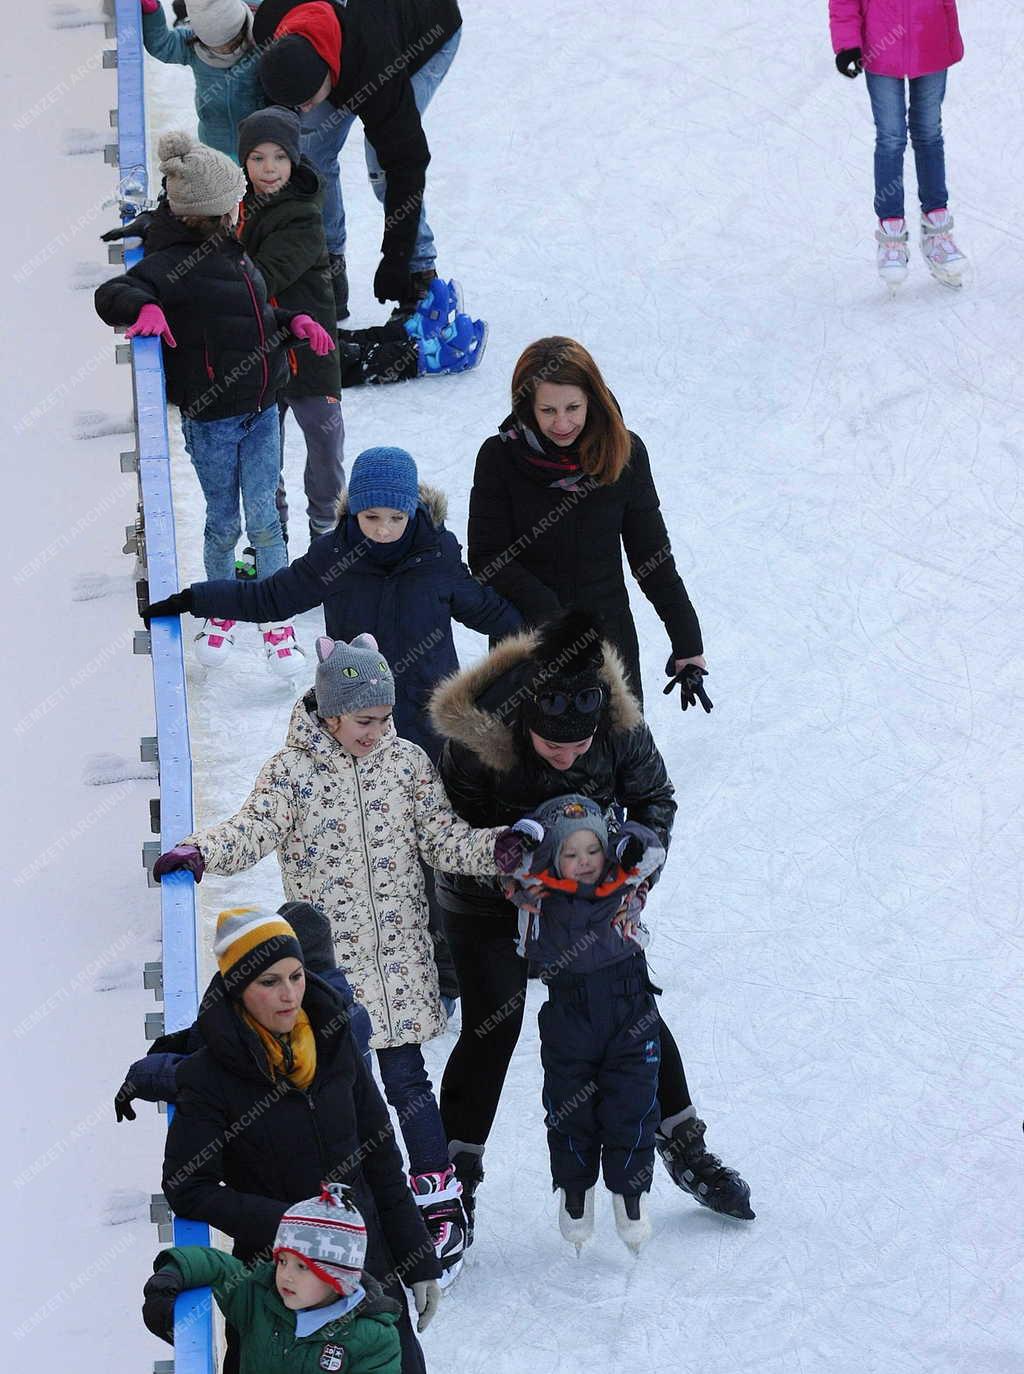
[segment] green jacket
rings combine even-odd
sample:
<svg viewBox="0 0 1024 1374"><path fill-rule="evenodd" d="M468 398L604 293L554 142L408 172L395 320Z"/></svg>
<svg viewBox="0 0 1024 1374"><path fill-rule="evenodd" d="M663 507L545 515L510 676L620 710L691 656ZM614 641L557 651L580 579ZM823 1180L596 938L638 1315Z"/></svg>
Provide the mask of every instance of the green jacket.
<svg viewBox="0 0 1024 1374"><path fill-rule="evenodd" d="M401 1354L397 1323L400 1310L396 1302L384 1296L377 1281L367 1274L362 1278L367 1297L352 1312L303 1338L295 1338L296 1318L277 1294L274 1279L275 1264L270 1260L250 1269L228 1253L204 1246L186 1246L163 1251L153 1263L156 1271L172 1263L181 1271L187 1288L210 1286L224 1317L239 1330L241 1341L240 1374L401 1374Z"/></svg>
<svg viewBox="0 0 1024 1374"><path fill-rule="evenodd" d="M256 263L265 281L268 297L282 308L308 314L334 337L337 328L335 303L322 217L324 194L321 177L306 158L293 168L289 182L272 196L258 195L249 183L241 205L238 236L247 253ZM285 396L340 396L341 383L338 349L320 358L307 347L289 351L290 379L285 389Z"/></svg>

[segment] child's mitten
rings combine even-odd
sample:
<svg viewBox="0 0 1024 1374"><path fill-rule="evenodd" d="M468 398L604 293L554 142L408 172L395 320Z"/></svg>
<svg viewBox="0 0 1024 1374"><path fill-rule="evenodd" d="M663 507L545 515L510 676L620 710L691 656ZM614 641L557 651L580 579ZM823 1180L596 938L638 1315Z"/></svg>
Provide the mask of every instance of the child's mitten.
<svg viewBox="0 0 1024 1374"><path fill-rule="evenodd" d="M328 331L308 315L302 314L293 317L290 324L290 329L294 337L308 341L311 349L318 356L323 356L334 350L335 344Z"/></svg>
<svg viewBox="0 0 1024 1374"><path fill-rule="evenodd" d="M148 304L142 307L136 320L125 332L126 338L158 336L171 348L176 348L176 341L170 330L164 313L160 307L154 304Z"/></svg>
<svg viewBox="0 0 1024 1374"><path fill-rule="evenodd" d="M520 867L526 856L538 847L544 838L544 827L538 822L528 818L516 822L511 828L501 832L495 840L494 849L495 863L501 873L511 875Z"/></svg>
<svg viewBox="0 0 1024 1374"><path fill-rule="evenodd" d="M200 882L205 868L205 862L198 848L191 845L179 845L160 855L154 864L153 875L158 881L168 874L176 871L187 870L191 872L196 882Z"/></svg>
<svg viewBox="0 0 1024 1374"><path fill-rule="evenodd" d="M149 1331L153 1334L173 1345L174 1329L174 1301L184 1288L184 1278L177 1266L170 1263L154 1274L144 1286L143 1321Z"/></svg>

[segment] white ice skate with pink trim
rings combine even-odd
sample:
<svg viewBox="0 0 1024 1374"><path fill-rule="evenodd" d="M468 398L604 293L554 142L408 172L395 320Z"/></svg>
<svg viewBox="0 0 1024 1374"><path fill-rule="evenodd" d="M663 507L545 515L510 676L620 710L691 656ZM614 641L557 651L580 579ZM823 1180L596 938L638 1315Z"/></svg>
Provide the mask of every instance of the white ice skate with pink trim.
<svg viewBox="0 0 1024 1374"><path fill-rule="evenodd" d="M219 667L227 660L234 645L234 631L237 621L210 617L204 620L202 628L195 638L195 656L198 663L205 667Z"/></svg>
<svg viewBox="0 0 1024 1374"><path fill-rule="evenodd" d="M923 214L921 222L921 251L934 278L942 284L955 289L961 287L968 267L968 260L952 238L953 218L946 207Z"/></svg>
<svg viewBox="0 0 1024 1374"><path fill-rule="evenodd" d="M289 679L301 671L305 662L305 654L297 643L293 626L289 622L259 624L269 669L278 677Z"/></svg>
<svg viewBox="0 0 1024 1374"><path fill-rule="evenodd" d="M908 235L905 219L900 216L880 220L875 236L878 244L877 257L877 269L882 280L889 288L891 294L895 295L895 288L904 282L907 276L909 264Z"/></svg>

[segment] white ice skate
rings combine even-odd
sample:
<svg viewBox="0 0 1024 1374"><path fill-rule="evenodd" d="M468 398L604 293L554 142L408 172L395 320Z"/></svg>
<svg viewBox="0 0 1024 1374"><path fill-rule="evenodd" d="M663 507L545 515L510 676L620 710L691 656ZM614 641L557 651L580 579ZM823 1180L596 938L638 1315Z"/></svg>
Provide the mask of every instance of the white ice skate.
<svg viewBox="0 0 1024 1374"><path fill-rule="evenodd" d="M945 208L931 211L921 217L921 250L933 277L942 284L952 288L962 287L964 274L968 266L968 260L958 247L952 237L953 218Z"/></svg>
<svg viewBox="0 0 1024 1374"><path fill-rule="evenodd" d="M195 655L198 662L205 667L218 667L226 661L234 645L234 629L237 621L210 617L204 620L202 628L195 638Z"/></svg>
<svg viewBox="0 0 1024 1374"><path fill-rule="evenodd" d="M574 1245L578 1257L584 1244L592 1240L594 1228L594 1200L595 1188L591 1187L584 1193L579 1191L559 1189L559 1226L562 1237Z"/></svg>
<svg viewBox="0 0 1024 1374"><path fill-rule="evenodd" d="M895 295L895 288L904 282L908 273L909 257L908 246L908 234L904 217L894 217L880 220L880 226L875 235L878 244L877 257L877 268L882 281L888 286L891 295Z"/></svg>
<svg viewBox="0 0 1024 1374"><path fill-rule="evenodd" d="M259 629L261 633L269 667L275 675L284 678L290 678L302 670L305 662L305 654L296 641L293 627L289 622L260 624Z"/></svg>
<svg viewBox="0 0 1024 1374"><path fill-rule="evenodd" d="M456 1176L453 1165L442 1171L409 1175L410 1185L416 1203L433 1242L436 1255L442 1267L442 1273L438 1281L442 1291L453 1283L462 1269L467 1240L468 1222L462 1199L462 1185Z"/></svg>
<svg viewBox="0 0 1024 1374"><path fill-rule="evenodd" d="M646 1199L644 1194L626 1196L613 1194L613 1206L616 1229L620 1238L634 1254L638 1254L642 1245L650 1238L651 1228L646 1209Z"/></svg>

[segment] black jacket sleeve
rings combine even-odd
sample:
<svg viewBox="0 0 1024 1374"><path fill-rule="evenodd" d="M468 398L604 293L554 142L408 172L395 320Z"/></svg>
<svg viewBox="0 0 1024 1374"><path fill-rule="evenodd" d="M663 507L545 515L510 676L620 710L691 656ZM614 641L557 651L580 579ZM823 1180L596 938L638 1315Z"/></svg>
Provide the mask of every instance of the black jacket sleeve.
<svg viewBox="0 0 1024 1374"><path fill-rule="evenodd" d="M410 79L403 73L384 79L378 91L356 110L364 124L366 136L375 151L386 178L384 231L380 253L385 257L408 265L415 244L425 185L425 174L430 155Z"/></svg>
<svg viewBox="0 0 1024 1374"><path fill-rule="evenodd" d="M562 609L558 596L522 564L517 556L530 532L514 529L510 504L501 480L500 439L488 439L479 451L471 490L468 523L468 561L473 573L482 584L493 587L498 593L514 604L528 622L535 625L557 616Z"/></svg>
<svg viewBox="0 0 1024 1374"><path fill-rule="evenodd" d="M623 517L622 541L630 567L641 589L652 604L667 630L674 656L681 658L703 653L699 622L675 563L645 447L639 437L633 436L632 466L632 492Z"/></svg>
<svg viewBox="0 0 1024 1374"><path fill-rule="evenodd" d="M148 304L160 305L161 301L159 272L154 270L156 264L153 258L144 258L127 272L101 284L94 293L94 306L101 320L111 326L129 326L135 322L141 309Z"/></svg>
<svg viewBox="0 0 1024 1374"><path fill-rule="evenodd" d="M463 819L478 828L497 824L492 818L494 810L493 776L476 753L450 738L444 744L439 764L439 772L453 809Z"/></svg>
<svg viewBox="0 0 1024 1374"><path fill-rule="evenodd" d="M454 547L450 560L451 581L450 586L450 605L452 617L460 623L482 634L498 639L512 633L522 627L523 619L517 608L493 588L484 586L474 578L468 567L461 560L461 550L454 536L450 536Z"/></svg>
<svg viewBox="0 0 1024 1374"><path fill-rule="evenodd" d="M674 799L674 789L648 724L642 723L627 734L615 737L616 759L615 798L626 810L628 820L647 826L658 836L665 849L669 848L677 805Z"/></svg>
<svg viewBox="0 0 1024 1374"><path fill-rule="evenodd" d="M313 545L307 553L276 573L261 579L238 579L196 583L191 586L195 614L202 617L215 616L256 623L289 620L295 615L319 605L335 590L340 572L351 564L351 556L342 555L325 535L326 548L322 550Z"/></svg>
<svg viewBox="0 0 1024 1374"><path fill-rule="evenodd" d="M351 1051L355 1061L353 1092L359 1141L363 1142L362 1170L375 1202L388 1246L396 1262L397 1275L407 1287L418 1281L440 1277L441 1269L433 1245L407 1183L402 1158L396 1144L387 1107L363 1059L352 1044Z"/></svg>
<svg viewBox="0 0 1024 1374"><path fill-rule="evenodd" d="M247 1193L224 1185L223 1153L226 1137L232 1127L226 1108L189 1082L190 1060L184 1060L177 1070L178 1093L175 1113L166 1138L162 1189L174 1213L186 1218L206 1222L231 1236L244 1249L255 1253L272 1243L280 1219L290 1202Z"/></svg>

